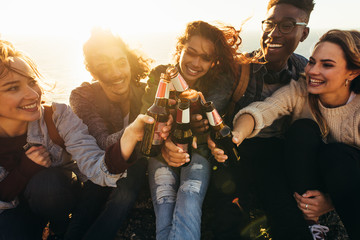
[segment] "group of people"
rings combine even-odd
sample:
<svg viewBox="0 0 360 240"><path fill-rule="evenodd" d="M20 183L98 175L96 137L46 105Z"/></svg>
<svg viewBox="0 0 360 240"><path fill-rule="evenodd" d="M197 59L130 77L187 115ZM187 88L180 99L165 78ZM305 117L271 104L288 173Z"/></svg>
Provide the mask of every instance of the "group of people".
<svg viewBox="0 0 360 240"><path fill-rule="evenodd" d="M309 59L294 53L299 43L306 39L310 31L307 25L314 6L313 0L270 0L262 26L261 49L246 54L238 51L241 41L238 30L230 26L214 26L202 21L190 22L177 42L173 62L189 87L203 93L206 100L212 101L233 131L233 140L241 157L238 163L230 167L221 164L229 158L208 136L209 122L200 113L191 114L191 126L196 138L191 156L173 143L170 137L173 121L171 114L161 134L165 142L158 157L144 158L136 147L144 135L144 125L153 123L154 119L144 114L153 102L160 77L170 65L160 65L150 71L151 60L132 50L117 36L106 30L95 29L83 48L86 68L94 79L91 83L85 82L71 92L70 105L54 103L48 106L43 103L43 79L35 63L6 40L0 40L0 239L40 239L48 222L52 233L59 239L113 239L137 199L147 175L156 218L156 239L200 239L202 210L205 197L209 197L214 216L212 229L215 239L248 239L241 231L248 224L252 198L263 209L267 217L272 239L325 239L329 228L319 224L319 218L330 211L338 214L351 240L360 238L359 228L360 176L360 32L353 30L329 30L317 42ZM232 203L235 197L239 198L238 206ZM147 78L147 84L140 81Z"/></svg>

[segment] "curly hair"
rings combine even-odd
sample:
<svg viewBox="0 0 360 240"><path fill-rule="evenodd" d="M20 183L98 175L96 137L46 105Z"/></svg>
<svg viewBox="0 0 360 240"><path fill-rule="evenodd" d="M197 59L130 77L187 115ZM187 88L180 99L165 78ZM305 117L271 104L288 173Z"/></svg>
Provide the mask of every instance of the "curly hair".
<svg viewBox="0 0 360 240"><path fill-rule="evenodd" d="M131 71L131 77L133 81L138 82L147 76L150 70L150 64L152 60L146 58L136 50L131 50L120 37L112 34L111 31L98 28L94 28L92 31L91 36L83 46L84 62L87 70L91 73L95 73L95 70L93 69L92 60L94 56L92 53L100 47L103 48L111 46L119 46L123 50L127 57L130 65Z"/></svg>
<svg viewBox="0 0 360 240"><path fill-rule="evenodd" d="M316 44L315 48L320 44L324 42L328 42L333 43L339 46L343 51L346 62L346 66L348 70L360 70L360 32L355 30L348 30L350 31L333 29L334 30L330 30L323 35ZM325 120L321 114L319 107L318 95L313 94L309 94L309 102L311 110L315 118L318 123L323 136L327 135L329 130ZM350 86L350 90L357 94L360 94L360 75L351 81Z"/></svg>
<svg viewBox="0 0 360 240"><path fill-rule="evenodd" d="M195 21L187 24L186 30L183 35L179 37L176 46L176 51L174 54L174 56L176 63L179 63L181 53L186 43L194 36L200 36L213 42L215 49L215 58L214 62L215 66L208 71L209 72L203 77L209 79L214 79L215 76L221 72L230 73L232 76L237 77L239 69L238 64L241 54L237 52L242 42L242 40L239 34L241 30L237 30L231 26L221 26L217 27L203 21Z"/></svg>
<svg viewBox="0 0 360 240"><path fill-rule="evenodd" d="M267 7L267 11L268 11L274 6L280 4L289 4L294 6L302 10L306 13L307 17L307 20L305 21L309 21L310 15L314 8L315 4L313 1L314 0L270 0Z"/></svg>

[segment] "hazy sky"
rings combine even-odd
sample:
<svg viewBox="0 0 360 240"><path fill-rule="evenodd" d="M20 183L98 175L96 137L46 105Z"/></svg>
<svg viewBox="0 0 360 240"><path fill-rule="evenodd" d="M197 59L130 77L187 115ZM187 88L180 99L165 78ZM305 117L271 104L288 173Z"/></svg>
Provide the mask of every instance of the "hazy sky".
<svg viewBox="0 0 360 240"><path fill-rule="evenodd" d="M245 29L260 31L260 22L265 14L268 0L184 0L180 1L168 0L70 0L55 1L51 0L9 0L1 2L0 27L0 34L6 34L11 33L64 35L69 34L86 39L92 27L96 25L109 28L118 34L129 34L143 32L177 32L183 29L186 23L193 20L218 21L240 27L241 22L248 17L252 17L245 25ZM354 28L359 29L359 18L360 0L344 0L340 1L330 0L315 0L316 5L310 20L310 28L340 28L345 29Z"/></svg>

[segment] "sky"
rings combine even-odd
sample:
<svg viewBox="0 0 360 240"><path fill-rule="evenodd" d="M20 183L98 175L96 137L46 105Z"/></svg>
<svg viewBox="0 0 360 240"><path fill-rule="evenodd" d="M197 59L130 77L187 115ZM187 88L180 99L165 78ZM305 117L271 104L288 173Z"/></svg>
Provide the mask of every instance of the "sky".
<svg viewBox="0 0 360 240"><path fill-rule="evenodd" d="M185 0L179 1L167 0L62 0L10 0L1 2L0 27L0 34L53 35L69 35L81 39L86 39L89 35L91 27L98 26L110 29L114 32L122 35L142 33L177 32L183 30L187 22L195 20L202 20L212 22L217 21L237 27L241 26L242 21L250 17L252 18L244 25L244 30L260 31L260 22L264 17L268 0ZM359 29L358 12L360 8L360 1L354 0L344 0L340 1L330 0L315 0L316 5L311 17L309 26L314 29L325 28Z"/></svg>

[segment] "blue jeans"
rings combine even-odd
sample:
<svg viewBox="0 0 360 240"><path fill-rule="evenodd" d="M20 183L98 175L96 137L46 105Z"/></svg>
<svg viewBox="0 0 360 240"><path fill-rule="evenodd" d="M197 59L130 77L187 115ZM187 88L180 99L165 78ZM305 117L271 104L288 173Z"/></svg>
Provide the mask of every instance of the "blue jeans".
<svg viewBox="0 0 360 240"><path fill-rule="evenodd" d="M78 187L77 181L74 180L70 171L59 168L48 168L39 172L31 178L25 189L24 194L20 196L20 205L14 209L5 210L0 216L0 239L41 239L42 230L48 221L50 221L50 226L53 232L58 235L62 235L65 231L69 220L68 216L76 202L76 194Z"/></svg>
<svg viewBox="0 0 360 240"><path fill-rule="evenodd" d="M200 239L201 233L201 225L202 205L210 179L210 164L205 157L197 153L193 153L191 157L191 161L189 165L185 167L175 168L169 167L166 163L154 158L150 158L148 167L149 175L149 181L153 204L156 217L156 235L158 240L171 239L185 239L189 240L196 239Z"/></svg>

